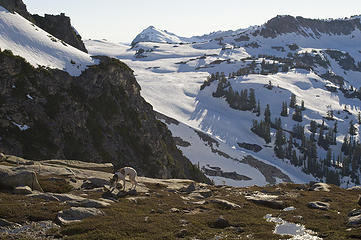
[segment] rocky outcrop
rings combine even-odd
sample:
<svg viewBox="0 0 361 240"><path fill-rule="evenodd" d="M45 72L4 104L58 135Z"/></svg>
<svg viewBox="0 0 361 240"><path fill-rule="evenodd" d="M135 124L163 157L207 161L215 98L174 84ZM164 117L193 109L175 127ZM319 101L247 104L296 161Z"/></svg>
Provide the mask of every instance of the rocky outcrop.
<svg viewBox="0 0 361 240"><path fill-rule="evenodd" d="M266 164L250 155L246 156L244 159L238 162L249 164L247 165L249 165L258 169L265 177L267 182L271 184L275 184L277 178L282 179L282 181L287 182L292 182L288 175L284 174L281 170L273 166Z"/></svg>
<svg viewBox="0 0 361 240"><path fill-rule="evenodd" d="M27 10L27 8L25 4L24 4L22 0L0 0L0 6L4 7L5 8L11 12L16 12L23 16L25 18L29 20L29 21L33 21L33 19L31 15Z"/></svg>
<svg viewBox="0 0 361 240"><path fill-rule="evenodd" d="M245 195L246 200L250 201L256 204L261 205L275 209L282 209L286 208L286 204L281 200L278 200L278 196L274 195L265 194L263 193L257 192L250 195L246 196Z"/></svg>
<svg viewBox="0 0 361 240"><path fill-rule="evenodd" d="M208 167L203 166L202 169L202 170L206 175L211 176L218 176L234 180L239 181L245 181L252 180L252 179L244 175L241 175L234 171L235 172L225 172L221 170L222 169L218 167L214 167L206 166Z"/></svg>
<svg viewBox="0 0 361 240"><path fill-rule="evenodd" d="M81 37L77 32L72 26L71 23L70 18L63 13L59 15L53 15L45 14L44 17L34 14L33 15L28 12L26 6L22 0L0 0L0 6L2 6L11 12L16 12L25 18L52 35L57 38L72 46L82 51L87 53L87 51Z"/></svg>
<svg viewBox="0 0 361 240"><path fill-rule="evenodd" d="M18 186L20 187L16 187L13 192L14 194L25 195L30 194L32 193L32 189L28 186Z"/></svg>
<svg viewBox="0 0 361 240"><path fill-rule="evenodd" d="M360 18L343 19L327 20L309 19L301 17L295 17L287 15L278 16L270 20L264 25L259 34L264 37L270 37L275 38L277 35L291 33L295 33L307 37L318 38L322 34L344 35L348 35L356 29L361 30Z"/></svg>
<svg viewBox="0 0 361 240"><path fill-rule="evenodd" d="M73 27L72 28L71 22L69 17L65 16L62 12L60 15L53 15L45 14L44 17L40 16L36 14L32 16L35 22L35 24L47 32L51 34L55 37L76 48L82 51L87 53L87 51L81 37Z"/></svg>
<svg viewBox="0 0 361 240"><path fill-rule="evenodd" d="M92 217L100 215L104 215L104 212L98 209L94 208L74 207L69 208L71 209L64 210L58 213L56 221L60 224L63 225L70 224L76 222L78 222L85 218Z"/></svg>
<svg viewBox="0 0 361 240"><path fill-rule="evenodd" d="M252 144L244 142L240 143L238 143L239 147L249 150L250 150L254 152L258 152L262 150L262 147L256 144Z"/></svg>
<svg viewBox="0 0 361 240"><path fill-rule="evenodd" d="M2 188L15 189L20 186L27 186L31 188L33 190L43 191L39 183L35 172L26 170L14 171L10 168L3 167L1 168L0 169L0 187Z"/></svg>
<svg viewBox="0 0 361 240"><path fill-rule="evenodd" d="M213 203L217 204L226 209L237 209L241 208L240 205L236 204L226 200L220 199L216 199L218 198L210 200L211 203Z"/></svg>
<svg viewBox="0 0 361 240"><path fill-rule="evenodd" d="M165 125L156 119L151 105L146 102L140 95L140 88L130 68L120 61L105 57L98 57L100 64L88 68L78 77L74 77L60 70L35 69L22 58L13 56L9 51L0 52L0 74L2 79L0 87L0 130L1 134L0 151L10 154L36 160L45 159L76 159L99 163L112 162L116 169L125 166L132 166L138 171L139 175L162 178L189 178L199 181L209 181L177 148L170 132Z"/></svg>
<svg viewBox="0 0 361 240"><path fill-rule="evenodd" d="M319 201L315 201L313 202L309 202L307 205L309 208L323 210L328 210L330 206L330 204L328 203L323 202Z"/></svg>
<svg viewBox="0 0 361 240"><path fill-rule="evenodd" d="M329 192L330 190L330 185L329 185L325 183L317 182L319 183L313 183L309 184L311 185L309 190L312 191L318 191Z"/></svg>
<svg viewBox="0 0 361 240"><path fill-rule="evenodd" d="M349 212L347 216L348 216L347 226L350 227L359 227L361 224L361 210L359 209L354 209L350 212Z"/></svg>

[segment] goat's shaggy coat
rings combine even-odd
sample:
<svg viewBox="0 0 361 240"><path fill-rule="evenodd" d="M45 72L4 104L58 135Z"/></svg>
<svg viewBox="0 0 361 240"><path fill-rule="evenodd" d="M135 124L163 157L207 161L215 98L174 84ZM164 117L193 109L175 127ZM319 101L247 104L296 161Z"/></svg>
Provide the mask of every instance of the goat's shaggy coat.
<svg viewBox="0 0 361 240"><path fill-rule="evenodd" d="M130 167L126 167L119 169L113 176L113 177L111 180L111 186L114 188L116 188L116 186L119 180L123 180L123 190L125 190L125 180L126 176L129 176L129 179L131 183L132 184L131 189L136 189L137 183L136 179L137 175L137 174L136 170Z"/></svg>

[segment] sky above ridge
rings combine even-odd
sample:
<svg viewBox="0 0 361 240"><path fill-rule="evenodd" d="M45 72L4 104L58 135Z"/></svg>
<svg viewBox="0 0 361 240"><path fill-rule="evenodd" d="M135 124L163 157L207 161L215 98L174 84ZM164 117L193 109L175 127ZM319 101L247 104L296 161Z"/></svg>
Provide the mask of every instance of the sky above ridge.
<svg viewBox="0 0 361 240"><path fill-rule="evenodd" d="M286 15L301 16L309 18L341 18L361 14L361 0L347 0L343 1L333 0L305 0L301 1L283 0L260 0L256 1L228 0L219 1L215 0L182 0L178 1L160 0L88 0L23 0L27 6L29 13L43 15L44 13L53 14L64 13L71 18L72 24L85 39L107 39L114 42L125 42L129 43L144 29L151 25L159 29L166 30L175 34L186 37L201 35L220 30L234 30L264 23L277 15Z"/></svg>

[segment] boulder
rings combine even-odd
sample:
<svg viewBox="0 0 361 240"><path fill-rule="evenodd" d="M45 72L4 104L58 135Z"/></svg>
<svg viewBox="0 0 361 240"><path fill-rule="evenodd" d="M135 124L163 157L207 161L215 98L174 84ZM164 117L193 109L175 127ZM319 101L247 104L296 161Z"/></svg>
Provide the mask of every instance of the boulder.
<svg viewBox="0 0 361 240"><path fill-rule="evenodd" d="M5 154L4 154L0 152L0 161L5 161L6 159L6 158Z"/></svg>
<svg viewBox="0 0 361 240"><path fill-rule="evenodd" d="M350 227L359 227L361 224L361 214L353 216L352 216L348 218L347 226Z"/></svg>
<svg viewBox="0 0 361 240"><path fill-rule="evenodd" d="M317 183L311 183L310 189L308 190L313 191L320 191L329 192L330 190L330 186L328 184L319 182Z"/></svg>
<svg viewBox="0 0 361 240"><path fill-rule="evenodd" d="M0 218L0 227L6 227L14 225L14 223L2 218Z"/></svg>
<svg viewBox="0 0 361 240"><path fill-rule="evenodd" d="M85 200L77 201L69 201L66 203L72 207L77 207L94 208L104 208L110 206L110 203L109 203L102 201L90 199L83 199Z"/></svg>
<svg viewBox="0 0 361 240"><path fill-rule="evenodd" d="M51 194L62 202L69 201L81 201L86 200L86 198L78 196L71 194L61 194L53 193Z"/></svg>
<svg viewBox="0 0 361 240"><path fill-rule="evenodd" d="M99 178L88 178L81 186L81 188L88 189L101 188L107 185L109 185L109 181L105 179Z"/></svg>
<svg viewBox="0 0 361 240"><path fill-rule="evenodd" d="M204 205L208 204L208 202L204 200L200 200L202 201L192 202L192 204L199 205Z"/></svg>
<svg viewBox="0 0 361 240"><path fill-rule="evenodd" d="M52 194L50 193L32 193L34 194L29 194L28 197L37 198L42 199L46 201L57 201L59 202L60 200Z"/></svg>
<svg viewBox="0 0 361 240"><path fill-rule="evenodd" d="M187 196L191 199L197 200L201 200L205 198L204 196L197 192L193 192L191 193Z"/></svg>
<svg viewBox="0 0 361 240"><path fill-rule="evenodd" d="M139 201L147 199L147 197L140 196L138 197L127 197L126 199L131 202L137 204L139 203Z"/></svg>
<svg viewBox="0 0 361 240"><path fill-rule="evenodd" d="M175 236L178 238L183 238L188 235L188 230L186 229L181 229L181 230L175 233Z"/></svg>
<svg viewBox="0 0 361 240"><path fill-rule="evenodd" d="M72 194L67 194L49 193L34 193L29 195L30 197L43 199L48 201L52 201L69 202L77 202L79 203L83 201L86 202L86 200L90 200L83 197L74 195Z"/></svg>
<svg viewBox="0 0 361 240"><path fill-rule="evenodd" d="M13 169L1 166L0 169L0 186L13 189L19 186L28 186L33 190L35 190L43 192L43 191L39 183L35 172L31 171L23 170L13 170Z"/></svg>
<svg viewBox="0 0 361 240"><path fill-rule="evenodd" d="M18 186L20 187L16 187L13 191L14 194L26 195L31 194L33 193L31 188L28 186Z"/></svg>
<svg viewBox="0 0 361 240"><path fill-rule="evenodd" d="M244 142L240 143L238 143L239 147L244 148L248 150L250 150L254 152L258 152L262 150L262 147L256 144L252 144Z"/></svg>
<svg viewBox="0 0 361 240"><path fill-rule="evenodd" d="M201 195L205 198L208 198L212 196L212 191L208 189L201 189L194 192L197 193Z"/></svg>
<svg viewBox="0 0 361 240"><path fill-rule="evenodd" d="M361 215L361 209L354 209L348 213L348 217L353 217L354 216Z"/></svg>
<svg viewBox="0 0 361 240"><path fill-rule="evenodd" d="M313 202L309 202L307 205L308 207L313 209L328 210L330 206L330 204L328 203L323 202L319 201L315 201Z"/></svg>
<svg viewBox="0 0 361 240"><path fill-rule="evenodd" d="M171 208L170 211L172 213L178 213L181 211L177 208Z"/></svg>
<svg viewBox="0 0 361 240"><path fill-rule="evenodd" d="M213 226L211 227L218 228L225 228L230 226L229 221L224 218L223 216L219 216L211 225Z"/></svg>
<svg viewBox="0 0 361 240"><path fill-rule="evenodd" d="M196 190L195 183L193 182L191 182L185 190L185 192L189 194L190 193Z"/></svg>
<svg viewBox="0 0 361 240"><path fill-rule="evenodd" d="M63 225L72 224L70 223L78 222L85 218L101 215L104 215L104 212L96 208L73 207L72 207L71 208L66 210L60 211L57 215L56 222L62 225Z"/></svg>
<svg viewBox="0 0 361 240"><path fill-rule="evenodd" d="M213 199L211 200L210 201L210 202L218 204L222 206L223 208L228 209L237 209L242 208L237 204L233 203L226 200L220 199Z"/></svg>
<svg viewBox="0 0 361 240"><path fill-rule="evenodd" d="M275 209L283 209L287 207L285 203L283 201L279 200L277 200L278 196L265 194L261 193L256 193L254 194L249 196L245 196L248 201L254 202L253 203L261 205Z"/></svg>

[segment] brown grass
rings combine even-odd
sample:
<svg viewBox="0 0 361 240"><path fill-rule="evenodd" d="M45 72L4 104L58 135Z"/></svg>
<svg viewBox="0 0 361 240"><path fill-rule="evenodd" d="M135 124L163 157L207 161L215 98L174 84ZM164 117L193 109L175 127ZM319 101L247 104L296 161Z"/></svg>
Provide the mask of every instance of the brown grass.
<svg viewBox="0 0 361 240"><path fill-rule="evenodd" d="M347 229L346 224L348 212L357 207L358 192L345 190L332 186L331 192L313 192L306 189L300 190L301 185L289 184L284 184L277 186L238 188L234 188L210 186L213 191L212 198L217 197L239 204L242 208L235 210L222 209L219 205L210 203L202 206L184 201L180 196L188 196L184 193L175 193L167 191L164 186L149 183L150 196L136 203L123 198L109 208L104 209L106 216L90 218L78 223L63 227L54 233L65 239L84 239L88 240L97 239L128 239L132 240L149 239L176 239L175 234L182 229L187 229L187 234L184 239L213 239L216 235L224 239L252 239L261 240L286 239L290 237L272 234L276 224L267 222L263 217L267 214L280 217L288 221L304 224L307 228L317 232L320 237L331 240L361 239L361 228ZM0 217L17 222L47 220L54 220L57 212L68 206L55 202L47 202L37 199L32 199L22 196L5 193L0 193ZM262 191L278 195L290 206L296 207L295 211L286 212L272 209L249 202L244 197L245 191ZM245 232L238 232L233 228L220 229L212 228L212 222L216 219L222 214L233 226L242 228ZM331 207L330 211L323 211L308 208L306 203L317 200L324 201L330 201ZM171 208L179 208L181 213L170 213ZM101 193L94 192L91 197L99 198ZM189 223L184 227L179 220L185 220ZM302 219L293 217L301 215ZM42 182L47 182L46 177ZM147 216L149 221L144 221Z"/></svg>
<svg viewBox="0 0 361 240"><path fill-rule="evenodd" d="M66 179L58 176L47 176L39 175L37 176L39 183L44 191L44 192L61 193L69 193L73 188Z"/></svg>
<svg viewBox="0 0 361 240"><path fill-rule="evenodd" d="M58 202L48 202L37 199L35 199L20 195L16 195L2 192L0 194L0 217L16 223L22 223L28 221L37 221L50 220L54 221L56 217L57 212L64 208L64 206Z"/></svg>

